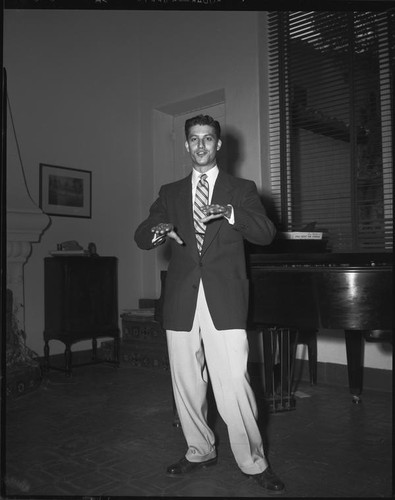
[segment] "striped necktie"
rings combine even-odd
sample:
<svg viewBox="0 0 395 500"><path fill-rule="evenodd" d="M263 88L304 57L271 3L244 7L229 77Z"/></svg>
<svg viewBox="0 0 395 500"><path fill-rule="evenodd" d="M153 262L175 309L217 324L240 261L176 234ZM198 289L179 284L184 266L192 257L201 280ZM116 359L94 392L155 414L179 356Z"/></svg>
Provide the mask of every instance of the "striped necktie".
<svg viewBox="0 0 395 500"><path fill-rule="evenodd" d="M199 253L201 253L206 227L206 225L200 221L204 216L202 209L203 206L208 204L209 198L209 187L206 174L200 175L199 181L197 185L194 203L194 222L197 245Z"/></svg>

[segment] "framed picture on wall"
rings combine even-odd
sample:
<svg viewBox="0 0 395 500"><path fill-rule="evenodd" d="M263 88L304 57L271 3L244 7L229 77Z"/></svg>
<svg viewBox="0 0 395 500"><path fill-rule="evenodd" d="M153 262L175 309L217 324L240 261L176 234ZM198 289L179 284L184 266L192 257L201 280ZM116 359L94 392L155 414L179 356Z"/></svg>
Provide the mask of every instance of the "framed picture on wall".
<svg viewBox="0 0 395 500"><path fill-rule="evenodd" d="M40 163L40 168L39 201L40 207L47 215L74 217L91 218L91 207L92 175L90 171L51 165Z"/></svg>

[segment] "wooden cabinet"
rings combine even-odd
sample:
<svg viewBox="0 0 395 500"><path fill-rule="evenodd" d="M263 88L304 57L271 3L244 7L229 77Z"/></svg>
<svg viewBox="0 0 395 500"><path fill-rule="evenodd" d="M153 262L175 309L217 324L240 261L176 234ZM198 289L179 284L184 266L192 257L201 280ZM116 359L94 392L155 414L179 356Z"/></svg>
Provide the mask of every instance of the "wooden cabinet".
<svg viewBox="0 0 395 500"><path fill-rule="evenodd" d="M70 376L72 367L72 360L71 345L82 340L92 340L92 362L100 362L97 358L97 339L101 337L114 337L114 350L113 359L109 361L119 365L120 330L118 324L117 271L117 259L113 257L61 256L44 258L45 288L45 307L44 352L46 369L55 368L49 364L49 340L59 340L65 344L65 372Z"/></svg>

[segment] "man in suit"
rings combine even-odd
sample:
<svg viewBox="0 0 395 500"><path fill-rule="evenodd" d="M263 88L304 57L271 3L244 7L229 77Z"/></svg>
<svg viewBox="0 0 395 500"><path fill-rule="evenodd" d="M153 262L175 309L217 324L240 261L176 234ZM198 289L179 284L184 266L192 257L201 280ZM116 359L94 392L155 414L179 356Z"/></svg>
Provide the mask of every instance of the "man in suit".
<svg viewBox="0 0 395 500"><path fill-rule="evenodd" d="M262 439L257 426L257 407L247 371L248 345L246 330L249 286L246 271L244 240L260 245L270 244L277 232L261 203L255 183L232 176L219 169L216 160L216 155L222 144L220 124L210 116L200 115L185 121L186 147L192 162L192 173L185 178L161 187L157 200L152 204L148 218L140 224L135 233L135 241L141 249L152 249L170 239L171 255L167 273L163 307L163 325L166 330L174 398L188 449L183 458L167 468L167 474L175 478L200 468L215 465L217 461L214 433L207 424L207 384L209 375L218 410L227 426L231 447L238 466L245 475L252 477L269 492L283 493L284 485L271 469L264 453Z"/></svg>

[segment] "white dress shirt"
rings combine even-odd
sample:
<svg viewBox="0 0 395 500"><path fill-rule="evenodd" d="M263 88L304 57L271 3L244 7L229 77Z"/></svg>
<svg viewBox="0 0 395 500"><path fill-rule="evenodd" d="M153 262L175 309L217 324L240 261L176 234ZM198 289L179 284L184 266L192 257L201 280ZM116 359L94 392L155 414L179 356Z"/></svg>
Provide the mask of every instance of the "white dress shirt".
<svg viewBox="0 0 395 500"><path fill-rule="evenodd" d="M207 175L207 179L209 186L209 197L208 204L211 204L212 196L214 189L216 180L218 176L219 170L218 166L216 165L205 173ZM192 169L192 200L194 200L196 191L197 185L202 174L197 171L198 170ZM230 224L234 225L234 217L233 208L231 205L227 205L231 208L231 214L229 218L225 217Z"/></svg>

